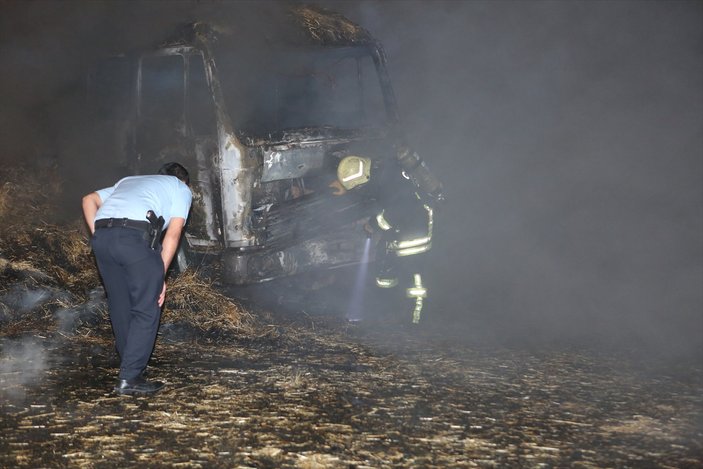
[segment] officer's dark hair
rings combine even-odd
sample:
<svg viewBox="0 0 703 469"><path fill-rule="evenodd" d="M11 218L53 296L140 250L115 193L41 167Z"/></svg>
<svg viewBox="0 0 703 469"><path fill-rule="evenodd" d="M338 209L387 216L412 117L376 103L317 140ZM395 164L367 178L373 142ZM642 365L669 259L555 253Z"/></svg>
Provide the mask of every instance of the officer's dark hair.
<svg viewBox="0 0 703 469"><path fill-rule="evenodd" d="M176 177L188 185L189 183L189 175L187 170L180 164L176 162L170 162L165 164L159 169L158 174L161 175L168 175Z"/></svg>

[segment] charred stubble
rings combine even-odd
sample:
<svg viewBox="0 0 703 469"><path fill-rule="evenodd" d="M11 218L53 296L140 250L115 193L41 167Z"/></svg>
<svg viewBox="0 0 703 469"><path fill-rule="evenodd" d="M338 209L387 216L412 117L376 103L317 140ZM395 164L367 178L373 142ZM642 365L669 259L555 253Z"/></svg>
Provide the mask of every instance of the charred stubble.
<svg viewBox="0 0 703 469"><path fill-rule="evenodd" d="M149 374L168 383L166 390L151 397L121 397L110 393L116 372L109 339L76 340L34 339L45 351L50 365L32 382L12 382L13 370L4 366L0 465L10 467L49 465L125 467L146 464L197 467L491 467L552 465L582 467L626 466L695 467L701 463L701 369L685 372L642 365L627 356L563 349L541 351L462 345L402 328L381 338L376 332L321 318L312 325L285 325L285 334L246 341L159 343Z"/></svg>

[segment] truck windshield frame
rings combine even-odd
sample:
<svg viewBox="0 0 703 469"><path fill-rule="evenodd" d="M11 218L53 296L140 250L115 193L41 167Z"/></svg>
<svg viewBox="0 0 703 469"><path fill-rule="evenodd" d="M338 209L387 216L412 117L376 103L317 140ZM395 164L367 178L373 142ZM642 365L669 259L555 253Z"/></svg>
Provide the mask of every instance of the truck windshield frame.
<svg viewBox="0 0 703 469"><path fill-rule="evenodd" d="M365 46L343 47L308 46L304 47L279 47L264 51L240 50L234 48L216 47L214 51L225 101L236 132L252 136L262 136L281 131L310 128L362 129L389 126L389 116L387 111L377 64L371 49Z"/></svg>

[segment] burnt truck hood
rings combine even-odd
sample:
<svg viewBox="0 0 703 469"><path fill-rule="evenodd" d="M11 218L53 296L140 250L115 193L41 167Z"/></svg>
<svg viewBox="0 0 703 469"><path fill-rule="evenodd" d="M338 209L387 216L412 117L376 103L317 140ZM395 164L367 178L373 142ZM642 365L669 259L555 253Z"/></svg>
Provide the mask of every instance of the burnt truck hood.
<svg viewBox="0 0 703 469"><path fill-rule="evenodd" d="M267 150L272 149L279 150L317 144L333 144L357 141L376 141L389 139L393 132L388 128L344 129L333 127L309 127L311 128L291 129L272 132L262 135L241 134L239 137L243 144L249 147L257 147Z"/></svg>
<svg viewBox="0 0 703 469"><path fill-rule="evenodd" d="M249 147L250 151L259 155L262 163L261 181L266 182L304 177L328 171L342 158L351 154L367 157L375 161L383 160L394 156L394 134L387 129L339 129L323 127L289 130L270 134L265 137L245 137L242 142Z"/></svg>

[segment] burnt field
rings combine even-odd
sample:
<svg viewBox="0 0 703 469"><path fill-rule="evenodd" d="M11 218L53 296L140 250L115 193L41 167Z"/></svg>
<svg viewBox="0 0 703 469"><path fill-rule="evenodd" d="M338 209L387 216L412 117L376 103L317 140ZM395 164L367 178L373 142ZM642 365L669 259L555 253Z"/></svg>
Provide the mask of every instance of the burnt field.
<svg viewBox="0 0 703 469"><path fill-rule="evenodd" d="M703 373L689 364L664 368L625 355L563 348L535 349L461 344L433 333L398 327L394 333L380 333L363 326L309 316L299 323L280 321L273 332L254 338L159 340L148 373L168 383L164 391L152 397L120 397L111 393L118 366L109 335L71 336L33 331L2 339L0 439L0 466L14 467L384 467L700 467L703 463Z"/></svg>
<svg viewBox="0 0 703 469"><path fill-rule="evenodd" d="M103 291L88 247L85 229L79 221L54 225L44 220L61 186L51 183L51 173L14 169L1 175L0 198L0 467L271 467L334 468L343 467L702 467L703 459L703 370L693 359L650 359L635 349L491 340L472 330L449 332L433 323L431 311L417 327L389 317L352 324L318 306L315 314L296 304L302 297L267 285L269 304L227 294L201 272L188 272L170 279L157 345L148 372L151 377L168 383L164 391L149 397L118 396L112 393L118 371Z"/></svg>

